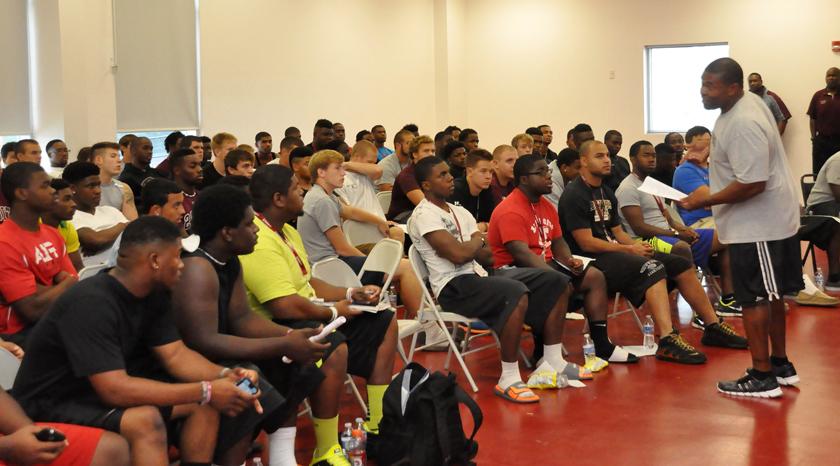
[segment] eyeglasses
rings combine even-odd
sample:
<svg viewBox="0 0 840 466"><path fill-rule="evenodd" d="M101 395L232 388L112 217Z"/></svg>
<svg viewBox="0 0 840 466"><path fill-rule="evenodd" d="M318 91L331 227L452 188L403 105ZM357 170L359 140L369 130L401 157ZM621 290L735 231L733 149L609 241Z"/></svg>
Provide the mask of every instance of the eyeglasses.
<svg viewBox="0 0 840 466"><path fill-rule="evenodd" d="M526 175L539 175L544 177L549 176L552 174L553 170L550 168L546 167L546 168L531 172L526 173Z"/></svg>

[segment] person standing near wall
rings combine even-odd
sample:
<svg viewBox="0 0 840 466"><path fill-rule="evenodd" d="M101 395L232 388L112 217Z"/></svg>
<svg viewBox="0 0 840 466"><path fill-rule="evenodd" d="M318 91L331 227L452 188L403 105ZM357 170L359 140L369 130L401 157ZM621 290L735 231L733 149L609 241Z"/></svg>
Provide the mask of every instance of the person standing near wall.
<svg viewBox="0 0 840 466"><path fill-rule="evenodd" d="M812 98L807 113L810 118L810 130L812 142L812 167L814 175L818 174L827 159L840 150L840 97L838 93L840 89L840 69L833 67L827 70L825 78L826 88L816 91Z"/></svg>

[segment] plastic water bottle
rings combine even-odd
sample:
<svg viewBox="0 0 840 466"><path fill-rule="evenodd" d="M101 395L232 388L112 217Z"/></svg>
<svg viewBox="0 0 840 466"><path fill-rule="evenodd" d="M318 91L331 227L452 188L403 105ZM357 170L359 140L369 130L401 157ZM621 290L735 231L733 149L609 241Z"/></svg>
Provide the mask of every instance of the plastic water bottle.
<svg viewBox="0 0 840 466"><path fill-rule="evenodd" d="M583 353L586 367L592 367L596 362L596 357L594 344L589 334L584 334Z"/></svg>
<svg viewBox="0 0 840 466"><path fill-rule="evenodd" d="M252 466L263 466L263 464L260 457L255 457L252 462Z"/></svg>
<svg viewBox="0 0 840 466"><path fill-rule="evenodd" d="M355 429L353 429L351 433L352 437L352 449L348 450L348 458L352 466L365 466L366 462L366 435L363 428L361 419L357 417L356 421L357 425Z"/></svg>
<svg viewBox="0 0 840 466"><path fill-rule="evenodd" d="M655 345L654 332L654 323L651 315L647 315L643 325L643 344L644 348L650 350L654 349Z"/></svg>
<svg viewBox="0 0 840 466"><path fill-rule="evenodd" d="M341 446L344 451L345 455L349 457L351 451L355 450L355 440L353 436L353 431L351 423L348 422L344 424L344 429L341 434L340 438Z"/></svg>
<svg viewBox="0 0 840 466"><path fill-rule="evenodd" d="M824 291L825 278L822 270L821 267L817 267L814 278L815 285L820 291Z"/></svg>
<svg viewBox="0 0 840 466"><path fill-rule="evenodd" d="M389 304L392 309L396 311L398 303L397 300L397 294L396 287L393 285L390 286L388 294Z"/></svg>
<svg viewBox="0 0 840 466"><path fill-rule="evenodd" d="M367 433L364 428L364 421L360 416L355 419L355 430L359 431L361 434L362 445L362 449L366 449Z"/></svg>

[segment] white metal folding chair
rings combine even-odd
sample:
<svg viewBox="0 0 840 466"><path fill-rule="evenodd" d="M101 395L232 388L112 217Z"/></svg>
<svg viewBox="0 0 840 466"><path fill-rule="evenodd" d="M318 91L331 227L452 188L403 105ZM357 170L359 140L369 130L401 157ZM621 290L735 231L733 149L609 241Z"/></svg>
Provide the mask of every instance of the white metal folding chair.
<svg viewBox="0 0 840 466"><path fill-rule="evenodd" d="M11 389L20 366L20 360L10 352L0 347L0 388L7 390Z"/></svg>
<svg viewBox="0 0 840 466"><path fill-rule="evenodd" d="M392 191L378 191L377 194L377 198L383 211L383 212L387 213L389 211L392 195Z"/></svg>
<svg viewBox="0 0 840 466"><path fill-rule="evenodd" d="M382 287L383 291L388 289L398 266L403 257L403 244L396 240L386 238L377 242L368 255L358 275L360 280L365 272L380 272L386 274L387 277Z"/></svg>
<svg viewBox="0 0 840 466"><path fill-rule="evenodd" d="M349 243L354 246L365 244L374 244L385 238L385 237L379 230L377 226L369 223L365 223L352 220L348 220L343 223L342 228Z"/></svg>
<svg viewBox="0 0 840 466"><path fill-rule="evenodd" d="M100 271L107 268L108 264L106 263L99 264L83 267L78 273L79 279L80 281L91 277L95 275Z"/></svg>
<svg viewBox="0 0 840 466"><path fill-rule="evenodd" d="M643 324L638 315L637 310L629 301L625 299L627 307L619 310L619 304L621 297L621 293L616 293L614 298L614 302L613 306L612 311L608 316L608 318L615 318L621 315L628 313L632 315L638 326L640 331L644 334L644 329Z"/></svg>

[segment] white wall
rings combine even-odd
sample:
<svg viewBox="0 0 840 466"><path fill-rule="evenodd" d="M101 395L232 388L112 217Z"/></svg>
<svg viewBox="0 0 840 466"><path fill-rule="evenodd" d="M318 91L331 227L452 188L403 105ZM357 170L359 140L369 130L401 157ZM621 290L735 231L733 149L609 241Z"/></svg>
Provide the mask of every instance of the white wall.
<svg viewBox="0 0 840 466"><path fill-rule="evenodd" d="M840 66L840 54L831 53L830 41L840 38L836 20L840 17L840 1L812 0L804 4L782 0L677 2L662 0L609 1L487 0L469 2L464 23L466 76L466 123L480 131L482 145L489 148L499 143L509 143L511 136L527 126L547 122L553 126L555 137L554 150L564 147L565 132L579 121L591 123L598 139L611 127L623 132L625 147L644 137L660 143L663 135L646 135L644 130L643 51L646 45L711 42L728 41L731 56L741 64L745 72L760 71L768 88L781 95L793 115L784 138L795 174L810 172L810 143L806 108L814 91L824 86L824 72L831 66ZM615 72L615 79L609 79L610 70ZM700 82L698 75L698 104Z"/></svg>

